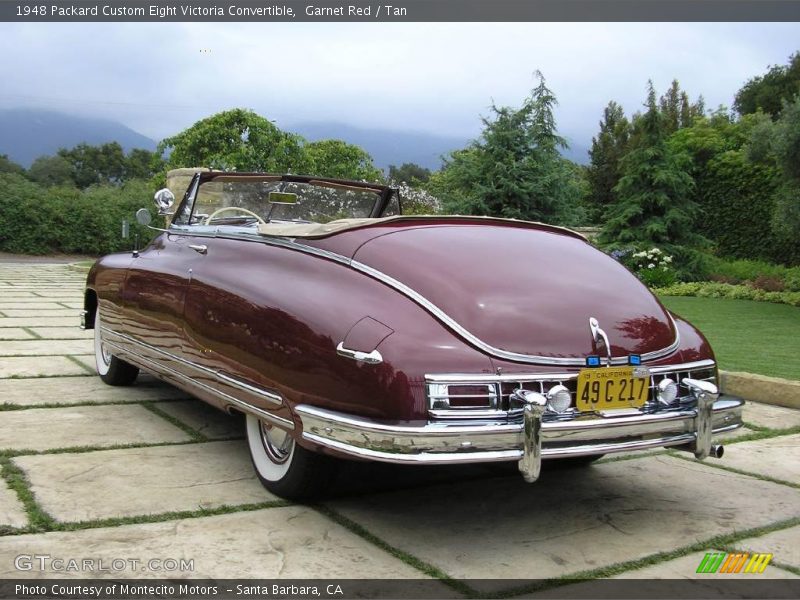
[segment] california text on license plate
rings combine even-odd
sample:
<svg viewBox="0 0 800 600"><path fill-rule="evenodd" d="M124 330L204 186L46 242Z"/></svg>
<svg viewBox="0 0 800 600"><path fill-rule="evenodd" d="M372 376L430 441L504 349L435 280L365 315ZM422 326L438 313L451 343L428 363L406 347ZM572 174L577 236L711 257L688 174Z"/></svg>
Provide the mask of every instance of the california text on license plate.
<svg viewBox="0 0 800 600"><path fill-rule="evenodd" d="M648 399L649 387L649 377L634 377L634 367L599 367L581 370L578 377L576 405L579 411L593 411L632 408L642 407Z"/></svg>

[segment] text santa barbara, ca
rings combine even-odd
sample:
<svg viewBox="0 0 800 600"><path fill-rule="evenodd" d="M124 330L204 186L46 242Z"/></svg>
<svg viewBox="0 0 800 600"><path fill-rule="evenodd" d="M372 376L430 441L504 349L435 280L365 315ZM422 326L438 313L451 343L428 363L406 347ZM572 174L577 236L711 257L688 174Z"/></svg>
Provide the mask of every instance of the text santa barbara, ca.
<svg viewBox="0 0 800 600"><path fill-rule="evenodd" d="M260 5L250 2L246 4L186 4L169 2L152 4L134 3L94 4L87 2L72 4L68 2L60 2L56 3L52 1L48 4L23 3L16 5L16 16L32 19L65 19L108 20L123 19L152 20L166 19L171 20L199 18L222 19L292 19L298 16L307 18L388 19L400 17L408 17L408 7L397 5L373 4L349 4L335 5L327 3L323 5L292 3L281 5Z"/></svg>

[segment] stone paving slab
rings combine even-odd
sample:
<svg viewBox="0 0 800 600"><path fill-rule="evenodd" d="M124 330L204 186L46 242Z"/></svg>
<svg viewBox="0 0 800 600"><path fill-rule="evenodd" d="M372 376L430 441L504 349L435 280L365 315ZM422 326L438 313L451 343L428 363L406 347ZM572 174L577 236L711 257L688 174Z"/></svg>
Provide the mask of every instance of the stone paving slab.
<svg viewBox="0 0 800 600"><path fill-rule="evenodd" d="M792 435L739 443L727 449L725 455L720 464L745 471L764 475L796 484L800 484L800 435Z"/></svg>
<svg viewBox="0 0 800 600"><path fill-rule="evenodd" d="M549 473L533 486L517 477L475 481L333 501L332 507L393 546L413 554L457 578L498 578L496 590L509 584L499 579L556 577L674 549L733 530L761 526L798 515L800 490L665 456L658 456Z"/></svg>
<svg viewBox="0 0 800 600"><path fill-rule="evenodd" d="M775 429L785 429L800 426L800 409L795 409L761 403L748 401L743 411L744 420L757 426Z"/></svg>
<svg viewBox="0 0 800 600"><path fill-rule="evenodd" d="M225 505L232 506L278 500L275 496L266 491L255 476L244 440L124 449L73 454L25 456L14 459L15 463L26 472L35 495L46 511L60 521L79 521L214 508Z"/></svg>
<svg viewBox="0 0 800 600"><path fill-rule="evenodd" d="M96 359L94 355L88 356L76 356L71 357L80 364L85 366L85 370L87 370L91 373L96 374L97 372L96 363Z"/></svg>
<svg viewBox="0 0 800 600"><path fill-rule="evenodd" d="M260 578L265 579L313 577L339 579L353 577L419 579L426 578L420 572L307 507L293 506L167 522L51 533L0 538L0 577L57 578L64 573L35 571L18 572L14 568L14 558L22 553L67 557L91 556L110 564L112 559L123 557L145 561L165 558L194 560L194 570L190 572L148 573L144 577L225 578ZM143 576L142 571L131 570L79 574L84 577L138 578ZM453 597L450 589L436 582L441 588L442 597Z"/></svg>
<svg viewBox="0 0 800 600"><path fill-rule="evenodd" d="M20 327L40 327L44 326L49 327L77 327L80 319L77 313L71 317L60 316L62 317L0 317L0 328L11 327L17 328Z"/></svg>
<svg viewBox="0 0 800 600"><path fill-rule="evenodd" d="M4 526L7 527L21 528L27 526L28 520L23 506L16 494L13 490L9 488L5 481L0 480L0 531Z"/></svg>
<svg viewBox="0 0 800 600"><path fill-rule="evenodd" d="M7 356L57 356L89 354L94 354L94 344L93 340L85 339L77 340L48 340L0 341L0 357Z"/></svg>
<svg viewBox="0 0 800 600"><path fill-rule="evenodd" d="M8 301L3 298L0 301L0 311L15 310L63 310L67 307L62 306L56 302L42 301L45 299L38 299L27 302L18 300L16 301Z"/></svg>
<svg viewBox="0 0 800 600"><path fill-rule="evenodd" d="M153 401L183 399L190 397L187 393L157 380L150 375L140 374L135 385L123 387L109 386L98 377L50 378L14 379L0 379L0 403L5 403L22 406L33 406L45 404L58 404L111 403Z"/></svg>
<svg viewBox="0 0 800 600"><path fill-rule="evenodd" d="M35 336L21 328L0 328L0 340L18 340L35 339Z"/></svg>
<svg viewBox="0 0 800 600"><path fill-rule="evenodd" d="M43 339L93 339L94 335L93 330L81 330L79 327L74 326L70 327L31 327L29 330ZM0 329L0 335L2 335L3 329Z"/></svg>
<svg viewBox="0 0 800 600"><path fill-rule="evenodd" d="M0 449L25 450L43 450L87 446L108 446L124 444L138 444L187 441L191 439L187 433L159 416L139 405L109 405L105 406L87 406L6 411L2 413L3 426L0 430Z"/></svg>
<svg viewBox="0 0 800 600"><path fill-rule="evenodd" d="M63 307L59 307L55 309L0 309L4 316L10 318L15 318L32 317L36 318L43 317L71 317L79 315L79 311L75 309L71 309Z"/></svg>
<svg viewBox="0 0 800 600"><path fill-rule="evenodd" d="M161 411L170 415L211 439L238 437L244 436L244 421L242 417L230 415L200 400L193 399L182 401L160 403L158 407Z"/></svg>
<svg viewBox="0 0 800 600"><path fill-rule="evenodd" d="M759 537L742 540L734 545L739 549L752 552L774 553L773 561L796 568L800 570L800 526L790 528L781 530Z"/></svg>
<svg viewBox="0 0 800 600"><path fill-rule="evenodd" d="M65 356L47 356L45 357L3 357L0 361L0 379L16 377L21 378L25 377L64 376L90 376L88 370Z"/></svg>

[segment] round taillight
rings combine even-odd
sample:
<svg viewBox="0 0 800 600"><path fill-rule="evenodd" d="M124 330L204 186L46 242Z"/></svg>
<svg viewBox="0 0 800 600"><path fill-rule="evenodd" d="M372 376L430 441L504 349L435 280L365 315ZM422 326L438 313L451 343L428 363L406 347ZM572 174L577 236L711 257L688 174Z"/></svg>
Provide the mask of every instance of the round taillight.
<svg viewBox="0 0 800 600"><path fill-rule="evenodd" d="M669 405L676 399L678 392L677 384L672 380L668 378L664 378L657 384L657 398L660 403L665 405Z"/></svg>
<svg viewBox="0 0 800 600"><path fill-rule="evenodd" d="M558 384L551 388L546 394L547 402L546 406L549 411L557 413L563 413L569 409L572 401L570 391L563 385Z"/></svg>

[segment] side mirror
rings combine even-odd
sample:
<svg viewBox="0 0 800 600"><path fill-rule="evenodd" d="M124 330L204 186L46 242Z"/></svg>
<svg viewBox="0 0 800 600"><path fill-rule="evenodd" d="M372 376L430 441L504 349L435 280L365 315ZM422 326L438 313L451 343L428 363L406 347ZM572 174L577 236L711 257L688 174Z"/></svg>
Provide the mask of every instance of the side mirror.
<svg viewBox="0 0 800 600"><path fill-rule="evenodd" d="M149 210L145 208L141 208L136 212L135 216L138 223L144 226L148 226L152 221L152 217Z"/></svg>
<svg viewBox="0 0 800 600"><path fill-rule="evenodd" d="M155 192L154 199L159 215L165 215L167 212L173 205L175 201L175 196L169 189L165 188Z"/></svg>

